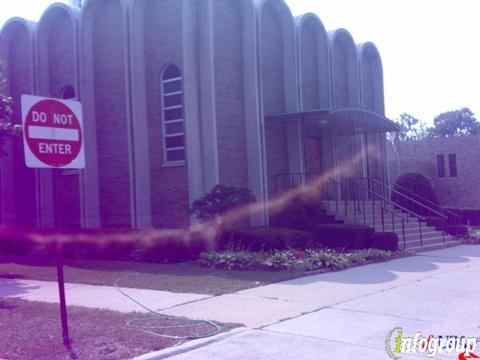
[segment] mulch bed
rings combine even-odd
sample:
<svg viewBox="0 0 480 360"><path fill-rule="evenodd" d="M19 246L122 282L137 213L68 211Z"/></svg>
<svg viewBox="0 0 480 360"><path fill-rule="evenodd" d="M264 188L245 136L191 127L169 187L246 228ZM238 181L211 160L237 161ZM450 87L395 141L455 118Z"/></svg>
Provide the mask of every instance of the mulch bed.
<svg viewBox="0 0 480 360"><path fill-rule="evenodd" d="M150 352L170 347L185 341L156 336L134 329L126 328L127 321L135 320L135 324L152 325L154 320L157 326L162 325L181 325L190 324L191 320L179 318L168 319L160 318L147 314L124 314L111 311L72 307L68 307L71 348L67 349L63 344L60 323L58 305L34 302L10 298L0 298L0 359L44 360L65 359L99 360L108 359L129 359ZM162 334L192 336L204 335L212 332L212 327L207 325L195 326L184 328L171 328L162 330ZM223 331L231 329L232 325L222 326Z"/></svg>
<svg viewBox="0 0 480 360"><path fill-rule="evenodd" d="M75 283L112 286L116 282L122 287L126 287L170 291L180 293L194 293L212 295L226 294L254 287L265 285L295 278L304 275L300 272L244 271L224 270L201 267L195 262L172 264L164 264L92 260L65 260L65 281L69 283ZM0 255L0 277L10 277L49 281L56 281L56 270L55 263L52 259L29 258Z"/></svg>

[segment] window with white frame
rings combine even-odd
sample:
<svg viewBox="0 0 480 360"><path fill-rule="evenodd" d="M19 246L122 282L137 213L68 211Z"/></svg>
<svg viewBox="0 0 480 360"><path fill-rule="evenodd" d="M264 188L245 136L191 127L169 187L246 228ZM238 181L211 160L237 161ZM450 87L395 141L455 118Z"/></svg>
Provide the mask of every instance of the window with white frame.
<svg viewBox="0 0 480 360"><path fill-rule="evenodd" d="M170 64L164 68L161 77L162 119L163 151L164 165L172 166L179 165L183 165L185 161L185 141L183 97L182 86L182 78L180 70L177 66Z"/></svg>

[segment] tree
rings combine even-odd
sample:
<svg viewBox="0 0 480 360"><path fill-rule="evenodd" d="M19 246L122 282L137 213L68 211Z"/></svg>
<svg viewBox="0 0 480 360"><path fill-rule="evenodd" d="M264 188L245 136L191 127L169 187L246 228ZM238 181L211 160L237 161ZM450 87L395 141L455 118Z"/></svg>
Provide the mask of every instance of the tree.
<svg viewBox="0 0 480 360"><path fill-rule="evenodd" d="M0 62L0 156L6 155L4 148L4 144L7 137L17 134L21 132L21 125L12 125L12 116L13 112L12 107L13 103L12 98L6 95L6 84L7 82L5 74L6 74L6 65L4 62Z"/></svg>
<svg viewBox="0 0 480 360"><path fill-rule="evenodd" d="M460 109L446 112L439 115L434 119L434 126L432 129L432 137L448 137L480 134L480 125L472 111L468 108L465 107Z"/></svg>
<svg viewBox="0 0 480 360"><path fill-rule="evenodd" d="M426 124L411 115L406 113L402 113L396 121L400 128L400 140L420 140L425 138L429 136L430 132L430 128L427 127Z"/></svg>

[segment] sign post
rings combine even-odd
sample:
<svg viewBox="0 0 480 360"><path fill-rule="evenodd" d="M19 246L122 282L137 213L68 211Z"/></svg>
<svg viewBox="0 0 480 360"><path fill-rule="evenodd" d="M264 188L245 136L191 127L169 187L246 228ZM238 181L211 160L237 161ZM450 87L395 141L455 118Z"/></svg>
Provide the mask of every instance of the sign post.
<svg viewBox="0 0 480 360"><path fill-rule="evenodd" d="M82 110L81 104L77 101L56 99L27 95L23 95L21 99L24 141L24 148L26 167L34 168L81 169L85 167ZM70 344L64 282L62 244L57 240L56 254L57 276L58 281L63 341L66 346Z"/></svg>

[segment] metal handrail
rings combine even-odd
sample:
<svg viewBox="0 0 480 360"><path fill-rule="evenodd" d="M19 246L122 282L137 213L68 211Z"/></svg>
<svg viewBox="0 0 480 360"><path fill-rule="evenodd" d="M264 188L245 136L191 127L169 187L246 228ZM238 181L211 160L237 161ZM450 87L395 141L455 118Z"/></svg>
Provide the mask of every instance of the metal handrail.
<svg viewBox="0 0 480 360"><path fill-rule="evenodd" d="M399 195L403 197L403 198L416 204L440 216L445 219L448 219L448 216L443 214L438 211L433 209L426 205L406 195L393 188L386 187L389 191L394 192ZM384 187L385 187L385 184L383 184L373 179L370 180L372 181ZM395 206L399 206L400 205L393 201L391 201Z"/></svg>
<svg viewBox="0 0 480 360"><path fill-rule="evenodd" d="M427 220L423 216L418 214L411 210L406 208L399 204L395 203L388 198L372 190L367 187L363 187L363 186L355 182L354 179L343 179L345 180L354 181L352 182L357 186L367 191L376 197L380 199L393 206L397 207L408 214L409 214L420 219L424 221Z"/></svg>
<svg viewBox="0 0 480 360"><path fill-rule="evenodd" d="M392 231L395 232L395 217L400 218L402 226L402 234L404 249L406 248L405 222L409 223L409 219L408 214L406 217L393 211L388 209L382 205L377 204L373 199L371 202L372 206L373 226L375 227L376 222L375 219L375 206L380 207L381 215L382 231L385 231L385 216L384 212L388 212L391 216L392 224ZM383 197L377 194L370 190L371 189L364 188L358 183L353 183L358 187L382 198ZM344 190L346 187L346 179L342 179L344 183L333 180L333 182L341 186ZM362 198L364 223L366 226L365 205L365 200L366 199ZM345 203L345 208L347 209L346 199L344 199ZM355 205L354 203L355 219L356 221L356 217ZM421 224L419 221L420 227L421 229ZM355 194L358 195L358 193ZM422 238L421 241L422 244Z"/></svg>
<svg viewBox="0 0 480 360"><path fill-rule="evenodd" d="M379 198L388 200L388 199L381 196L382 195L377 194L370 189L364 187L357 183L353 183L358 187L359 187L363 190L366 190L370 192L374 195L379 197ZM408 216L406 218L395 212L389 209L382 207L386 212L392 213L396 216L401 218L407 221L407 223L409 219ZM343 187L345 187L345 184L341 184L341 183L335 180L333 181ZM380 206L381 208L381 205L375 204L376 206ZM341 179L344 180L348 180L346 179Z"/></svg>
<svg viewBox="0 0 480 360"><path fill-rule="evenodd" d="M383 200L387 203L400 209L408 214L415 216L418 220L419 228L420 242L420 246L423 247L422 225L422 221L426 222L426 218L423 216L418 214L413 211L402 206L394 202L390 199L366 187L361 186L361 185L354 181L353 183L357 186L365 190ZM442 229L442 233L443 243L446 239L445 237L446 233L444 229ZM404 230L403 219L402 221L403 232ZM404 249L405 247L405 234L404 236ZM387 210L384 206L381 208ZM353 178L349 180L354 180ZM393 227L393 222L392 225Z"/></svg>
<svg viewBox="0 0 480 360"><path fill-rule="evenodd" d="M387 180L386 179L382 179L381 185L390 191L395 190L394 187L399 188L401 190L409 193L411 198L412 197L414 196L418 199L423 203L427 203L431 206L436 207L438 211L452 215L456 218L458 219L462 218L459 215L452 211L444 208L430 200L426 199L426 198L414 193L409 189L401 185L397 184L393 185ZM372 178L373 182L374 181L378 183L380 182ZM448 215L443 215L447 216L448 219Z"/></svg>

